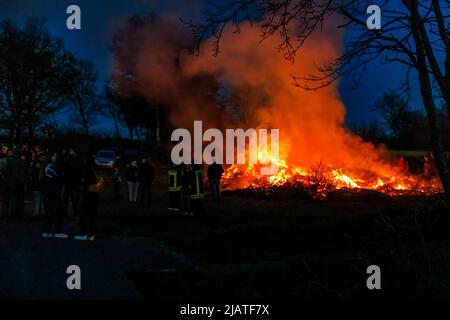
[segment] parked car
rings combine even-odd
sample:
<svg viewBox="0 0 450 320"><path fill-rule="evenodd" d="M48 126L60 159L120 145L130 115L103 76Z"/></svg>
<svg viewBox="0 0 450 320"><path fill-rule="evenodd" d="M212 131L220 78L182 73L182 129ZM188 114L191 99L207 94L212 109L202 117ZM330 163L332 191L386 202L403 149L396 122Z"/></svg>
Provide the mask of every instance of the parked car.
<svg viewBox="0 0 450 320"><path fill-rule="evenodd" d="M105 168L113 168L117 165L116 164L120 163L123 157L123 156L120 151L111 149L104 149L98 151L95 158L95 162L97 166Z"/></svg>

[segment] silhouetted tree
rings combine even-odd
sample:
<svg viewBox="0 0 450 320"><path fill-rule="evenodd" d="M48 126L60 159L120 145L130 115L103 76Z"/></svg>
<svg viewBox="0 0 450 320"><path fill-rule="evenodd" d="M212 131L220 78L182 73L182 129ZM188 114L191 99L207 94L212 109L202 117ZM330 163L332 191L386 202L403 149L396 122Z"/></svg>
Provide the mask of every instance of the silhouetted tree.
<svg viewBox="0 0 450 320"><path fill-rule="evenodd" d="M223 104L219 103L218 99L220 87L217 74L199 71L188 73L182 62L183 56L188 52L192 52L194 45L193 38L188 29L176 20L169 19L151 14L146 16L132 16L115 34L111 48L113 55L113 78L120 96L125 99L122 103L124 118L131 135L139 135L157 143L165 138L172 128L171 124L188 128L193 125L192 118L205 121L208 126L217 128L227 122L224 118L227 114ZM158 42L158 50L153 50L148 44L153 40ZM156 70L164 70L165 74L157 75ZM126 110L127 105L134 110ZM134 100L135 104L127 103Z"/></svg>
<svg viewBox="0 0 450 320"><path fill-rule="evenodd" d="M255 122L256 114L252 110L252 106L256 105L261 106L270 106L270 98L264 88L245 84L238 88L234 88L230 96L225 102L229 105L232 110L236 122L243 125L248 126Z"/></svg>
<svg viewBox="0 0 450 320"><path fill-rule="evenodd" d="M110 81L105 84L103 91L103 98L100 111L100 114L112 120L114 124L115 134L116 138L120 138L120 127L124 120L123 114L120 107L120 97L118 94L117 90L114 85L113 81Z"/></svg>
<svg viewBox="0 0 450 320"><path fill-rule="evenodd" d="M426 116L423 112L417 111L407 111L403 116L403 124L401 129L398 134L396 141L395 141L397 148L406 149L421 149L421 150L430 148L429 127Z"/></svg>
<svg viewBox="0 0 450 320"><path fill-rule="evenodd" d="M72 121L82 127L85 135L89 135L89 128L96 123L101 107L101 101L96 91L97 74L93 64L87 60L78 60L75 65L75 72L72 83L72 89L70 103L70 108L72 112L71 117Z"/></svg>
<svg viewBox="0 0 450 320"><path fill-rule="evenodd" d="M394 140L397 140L402 130L406 124L407 120L407 115L409 107L407 99L392 91L383 94L381 98L377 100L373 108L373 109L379 113L383 120L385 127L390 133L393 137Z"/></svg>
<svg viewBox="0 0 450 320"><path fill-rule="evenodd" d="M115 121L116 127L116 136L118 132L119 123L123 124L128 130L129 137L132 141L135 137L139 140L140 136L140 129L145 126L149 119L149 106L145 97L138 93L133 91L128 91L124 92L123 88L115 80L111 80L106 84L104 91L104 97L105 99L101 113Z"/></svg>
<svg viewBox="0 0 450 320"><path fill-rule="evenodd" d="M61 39L51 36L46 28L46 21L30 19L21 27L10 21L0 22L0 116L11 123L10 131L15 141L21 141L26 137L30 142L33 138L35 130L46 122L52 114L61 109L67 101L72 85L74 57L65 48Z"/></svg>
<svg viewBox="0 0 450 320"><path fill-rule="evenodd" d="M122 113L127 127L129 132L130 138L132 141L135 136L138 140L142 139L140 129L147 129L151 126L152 120L152 113L150 109L149 105L145 97L140 94L136 92L130 92L128 96L121 97L120 102L120 109Z"/></svg>
<svg viewBox="0 0 450 320"><path fill-rule="evenodd" d="M374 121L369 123L363 123L356 125L350 126L350 132L359 136L365 141L369 141L375 143L384 143L388 142L388 138L385 132L378 122Z"/></svg>

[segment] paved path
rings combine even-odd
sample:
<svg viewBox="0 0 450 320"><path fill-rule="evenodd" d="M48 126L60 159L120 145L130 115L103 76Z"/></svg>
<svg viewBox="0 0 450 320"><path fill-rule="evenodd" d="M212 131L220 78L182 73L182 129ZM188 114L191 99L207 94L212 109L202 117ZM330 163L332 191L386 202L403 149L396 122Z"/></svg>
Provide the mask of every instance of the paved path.
<svg viewBox="0 0 450 320"><path fill-rule="evenodd" d="M0 299L141 299L140 295L136 291L131 281L127 280L126 273L132 271L139 271L176 269L188 267L189 263L186 258L182 257L158 243L148 240L109 236L101 237L93 242L76 241L72 239L40 239L40 223L6 223L0 222ZM68 290L66 286L67 277L66 270L69 265L78 265L81 269L81 290ZM74 231L75 227L73 223L68 225L69 231Z"/></svg>

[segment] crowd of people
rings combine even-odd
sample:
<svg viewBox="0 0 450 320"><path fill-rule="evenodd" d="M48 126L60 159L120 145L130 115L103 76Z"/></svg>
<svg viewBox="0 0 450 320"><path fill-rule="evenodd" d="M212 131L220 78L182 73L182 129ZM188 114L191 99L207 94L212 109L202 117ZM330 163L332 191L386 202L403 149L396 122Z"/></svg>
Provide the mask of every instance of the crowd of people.
<svg viewBox="0 0 450 320"><path fill-rule="evenodd" d="M155 169L146 158L142 158L141 163L134 159L125 169L125 175L128 185L128 198L130 207L137 207L138 199L142 206L151 207L152 195L151 188L155 174ZM113 176L115 195L116 199L120 197L119 192L121 180L120 168L115 168L115 172Z"/></svg>
<svg viewBox="0 0 450 320"><path fill-rule="evenodd" d="M42 237L46 239L53 238L67 239L69 235L64 231L64 221L68 214L69 203L71 203L73 216L79 218L79 233L73 237L77 240L94 240L97 232L97 219L100 195L105 185L104 175L100 174L93 155L80 157L74 149L70 148L54 151L44 150L40 145L36 145L30 151L26 148L11 148L3 146L0 155L0 184L1 208L0 219L16 221L23 220L25 209L24 203L26 195L31 194L33 200L32 217L42 219ZM181 214L191 216L203 213L204 186L203 177L203 168L198 165L182 165L171 165L168 171L169 185L169 213ZM152 186L155 175L155 170L148 158L142 157L138 160L133 160L127 165L114 167L111 175L113 198L118 201L121 197L120 190L125 179L127 183L129 206L133 208L137 207L150 208L152 203ZM219 164L213 163L208 167L207 174L214 202L220 202L220 180L224 170Z"/></svg>
<svg viewBox="0 0 450 320"><path fill-rule="evenodd" d="M72 205L74 215L79 217L79 234L73 237L77 240L94 240L96 233L99 196L105 180L100 176L92 156L82 158L78 156L74 149L70 148L58 151L43 150L42 146L36 146L30 151L23 148L3 148L0 164L0 178L2 207L1 214L1 219L19 221L24 219L24 211L25 195L31 192L33 196L33 203L32 216L36 218L41 217L43 222L42 238L54 238L64 239L69 237L64 231L64 219L66 217L69 201Z"/></svg>
<svg viewBox="0 0 450 320"><path fill-rule="evenodd" d="M204 193L204 189L203 168L199 165L181 164L179 165L172 165L169 169L168 173L169 187L169 213L186 215L191 216L203 214L204 209L203 205ZM223 173L223 168L218 164L214 162L208 168L207 174L214 202L220 202L220 180Z"/></svg>

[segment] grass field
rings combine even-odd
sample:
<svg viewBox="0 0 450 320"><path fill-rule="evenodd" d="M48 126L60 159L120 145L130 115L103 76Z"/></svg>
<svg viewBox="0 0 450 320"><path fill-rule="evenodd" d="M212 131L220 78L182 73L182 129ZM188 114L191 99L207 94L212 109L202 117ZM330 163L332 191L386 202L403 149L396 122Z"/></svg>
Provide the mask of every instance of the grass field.
<svg viewBox="0 0 450 320"><path fill-rule="evenodd" d="M206 200L206 214L201 217L171 217L167 215L167 197L164 173L162 169L154 186L154 202L151 209L130 209L125 201L111 201L108 190L102 200L100 224L103 233L145 237L163 242L167 247L190 258L194 267L184 270L169 270L165 272L139 272L130 274L141 294L150 299L213 300L223 298L268 300L334 298L450 298L450 212L438 198L401 198L369 197L365 199L338 201L315 201L292 198L276 198L258 199L227 194L220 205ZM379 265L382 273L382 291L369 291L366 287L366 268L373 264Z"/></svg>

